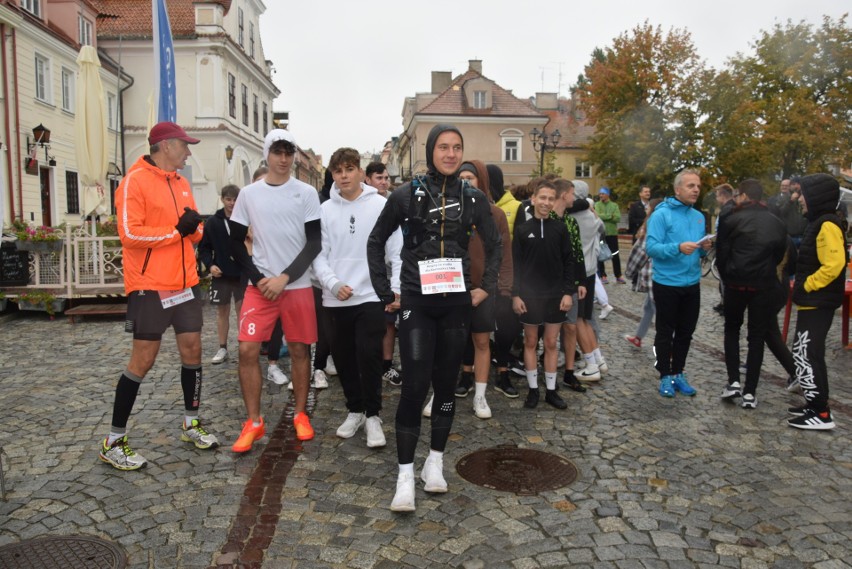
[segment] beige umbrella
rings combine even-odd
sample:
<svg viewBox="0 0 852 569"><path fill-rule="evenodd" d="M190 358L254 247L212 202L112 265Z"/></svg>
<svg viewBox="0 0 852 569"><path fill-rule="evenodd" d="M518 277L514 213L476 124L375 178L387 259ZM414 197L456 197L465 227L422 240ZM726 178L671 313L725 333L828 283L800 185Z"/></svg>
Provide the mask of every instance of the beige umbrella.
<svg viewBox="0 0 852 569"><path fill-rule="evenodd" d="M94 46L83 46L80 50L77 60L79 72L76 88L75 144L78 170L83 188L82 196L83 216L100 215L108 212L104 184L108 167L106 105L104 93L100 77L100 62ZM93 223L93 236L95 231Z"/></svg>

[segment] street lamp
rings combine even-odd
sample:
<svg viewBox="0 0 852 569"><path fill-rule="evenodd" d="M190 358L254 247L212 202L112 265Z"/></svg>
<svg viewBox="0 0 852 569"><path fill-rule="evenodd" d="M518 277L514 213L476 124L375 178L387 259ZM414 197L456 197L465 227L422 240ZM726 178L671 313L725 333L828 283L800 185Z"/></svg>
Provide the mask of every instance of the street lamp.
<svg viewBox="0 0 852 569"><path fill-rule="evenodd" d="M228 163L230 164L232 160L234 152L235 149L229 145L227 145L225 149L225 156Z"/></svg>
<svg viewBox="0 0 852 569"><path fill-rule="evenodd" d="M536 128L534 128L529 135L535 152L540 153L540 166L539 175L544 175L544 160L545 152L549 149L555 149L561 137L561 135L558 129L548 135L544 130L540 131Z"/></svg>

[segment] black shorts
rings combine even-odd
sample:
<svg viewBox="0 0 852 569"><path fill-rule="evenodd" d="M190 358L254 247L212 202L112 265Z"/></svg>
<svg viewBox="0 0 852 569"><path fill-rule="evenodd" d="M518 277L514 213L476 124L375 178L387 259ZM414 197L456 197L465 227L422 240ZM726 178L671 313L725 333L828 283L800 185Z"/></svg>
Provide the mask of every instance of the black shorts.
<svg viewBox="0 0 852 569"><path fill-rule="evenodd" d="M566 312L560 309L561 296L554 298L522 298L526 306L527 312L519 316L520 322L525 325L558 324L563 324L566 320Z"/></svg>
<svg viewBox="0 0 852 569"><path fill-rule="evenodd" d="M216 305L222 305L231 304L232 297L234 302L242 302L247 284L242 278L222 277L213 277L211 283L210 292L209 290L210 303Z"/></svg>
<svg viewBox="0 0 852 569"><path fill-rule="evenodd" d="M486 299L477 306L472 308L472 315L470 329L471 333L478 333L493 332L495 329L495 304L496 300L493 295L489 295Z"/></svg>
<svg viewBox="0 0 852 569"><path fill-rule="evenodd" d="M192 287L193 299L168 308L163 308L158 291L149 290L132 292L128 295L127 312L127 318L125 324L125 331L133 334L134 339L152 341L160 341L164 332L172 325L175 334L200 332L203 324L203 302L200 286Z"/></svg>
<svg viewBox="0 0 852 569"><path fill-rule="evenodd" d="M581 279L580 286L585 286L586 290L586 295L584 299L578 300L578 308L577 317L586 320L591 320L593 316L595 292L595 275Z"/></svg>

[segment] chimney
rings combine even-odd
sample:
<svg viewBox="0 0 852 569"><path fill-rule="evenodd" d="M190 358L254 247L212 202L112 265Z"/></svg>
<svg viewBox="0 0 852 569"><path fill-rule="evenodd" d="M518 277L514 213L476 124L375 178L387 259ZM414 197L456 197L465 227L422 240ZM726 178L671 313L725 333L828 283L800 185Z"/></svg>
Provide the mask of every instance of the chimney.
<svg viewBox="0 0 852 569"><path fill-rule="evenodd" d="M469 60L469 69L474 71L481 75L482 73L482 60L477 59Z"/></svg>
<svg viewBox="0 0 852 569"><path fill-rule="evenodd" d="M535 96L535 105L538 110L554 110L558 108L557 93L545 93L537 92Z"/></svg>
<svg viewBox="0 0 852 569"><path fill-rule="evenodd" d="M431 93L436 94L441 93L449 87L452 81L452 76L451 72L443 71L431 71L431 83L432 81Z"/></svg>

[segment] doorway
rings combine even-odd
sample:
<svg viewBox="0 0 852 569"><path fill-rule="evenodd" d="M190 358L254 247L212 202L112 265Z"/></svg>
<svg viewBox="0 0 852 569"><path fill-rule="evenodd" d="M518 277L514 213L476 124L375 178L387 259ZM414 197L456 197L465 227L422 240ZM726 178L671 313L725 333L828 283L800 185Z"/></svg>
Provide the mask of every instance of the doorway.
<svg viewBox="0 0 852 569"><path fill-rule="evenodd" d="M41 209L42 211L42 225L50 227L52 226L52 209L50 175L51 170L48 168L41 168L39 172L40 182Z"/></svg>

